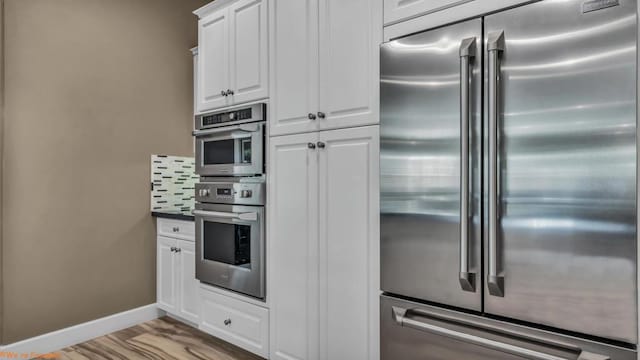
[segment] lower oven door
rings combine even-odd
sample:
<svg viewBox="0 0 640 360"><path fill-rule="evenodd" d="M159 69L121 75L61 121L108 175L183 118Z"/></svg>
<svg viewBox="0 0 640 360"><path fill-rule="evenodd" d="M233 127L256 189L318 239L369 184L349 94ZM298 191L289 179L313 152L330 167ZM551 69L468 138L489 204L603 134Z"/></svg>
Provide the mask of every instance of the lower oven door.
<svg viewBox="0 0 640 360"><path fill-rule="evenodd" d="M250 176L264 173L264 131L265 123L260 122L202 130L194 132L196 143L196 173L201 176Z"/></svg>
<svg viewBox="0 0 640 360"><path fill-rule="evenodd" d="M470 314L418 303L383 295L381 299L381 360L449 360L454 359L477 360L636 360L636 352L626 348L522 326Z"/></svg>
<svg viewBox="0 0 640 360"><path fill-rule="evenodd" d="M249 206L206 204L197 204L194 211L196 228L196 278L202 282L262 299L265 297L265 275L264 206Z"/></svg>

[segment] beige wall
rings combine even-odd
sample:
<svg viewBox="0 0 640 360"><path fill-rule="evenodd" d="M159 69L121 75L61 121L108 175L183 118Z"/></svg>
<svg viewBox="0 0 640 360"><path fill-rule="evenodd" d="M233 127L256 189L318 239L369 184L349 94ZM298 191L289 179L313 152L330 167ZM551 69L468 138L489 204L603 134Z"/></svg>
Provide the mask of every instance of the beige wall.
<svg viewBox="0 0 640 360"><path fill-rule="evenodd" d="M202 0L5 0L5 100L2 181L2 220L3 343L9 343L132 308L155 302L155 227L149 212L149 156L155 152L189 156L192 152L192 60L188 49L196 44L196 18L190 12L208 1Z"/></svg>

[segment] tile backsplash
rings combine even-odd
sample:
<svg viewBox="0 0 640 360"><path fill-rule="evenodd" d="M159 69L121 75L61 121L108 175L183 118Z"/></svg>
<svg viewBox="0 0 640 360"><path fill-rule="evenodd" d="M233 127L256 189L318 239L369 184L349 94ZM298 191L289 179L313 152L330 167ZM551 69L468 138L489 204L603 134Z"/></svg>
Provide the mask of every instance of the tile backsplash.
<svg viewBox="0 0 640 360"><path fill-rule="evenodd" d="M192 210L194 206L194 200L195 194L194 190L195 184L199 178L195 173L195 159L192 157L181 157L161 155L151 155L151 210L157 212L167 211L170 212L188 212Z"/></svg>

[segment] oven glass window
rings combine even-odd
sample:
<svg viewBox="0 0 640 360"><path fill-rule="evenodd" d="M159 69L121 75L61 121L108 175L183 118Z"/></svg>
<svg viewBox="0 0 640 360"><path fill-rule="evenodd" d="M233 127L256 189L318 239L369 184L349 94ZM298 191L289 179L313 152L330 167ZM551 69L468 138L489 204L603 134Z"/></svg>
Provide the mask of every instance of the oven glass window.
<svg viewBox="0 0 640 360"><path fill-rule="evenodd" d="M230 224L206 221L203 223L204 229L203 253L205 260L220 262L236 266L250 267L250 261L251 247L250 243L251 237L251 227L247 225Z"/></svg>
<svg viewBox="0 0 640 360"><path fill-rule="evenodd" d="M251 164L252 158L252 138L243 138L241 139L233 139L223 140L205 141L203 145L203 157L204 165L246 164Z"/></svg>
<svg viewBox="0 0 640 360"><path fill-rule="evenodd" d="M227 140L223 140L209 141L204 142L203 147L203 155L204 165L208 165L231 164L235 163L235 150L234 139Z"/></svg>

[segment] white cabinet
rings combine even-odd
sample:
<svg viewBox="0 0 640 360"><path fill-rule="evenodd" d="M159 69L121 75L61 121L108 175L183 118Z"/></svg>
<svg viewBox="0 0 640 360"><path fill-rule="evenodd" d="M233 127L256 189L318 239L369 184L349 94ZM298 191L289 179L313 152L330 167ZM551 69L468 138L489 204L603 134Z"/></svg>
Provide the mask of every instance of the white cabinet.
<svg viewBox="0 0 640 360"><path fill-rule="evenodd" d="M379 141L378 126L320 132L320 144L325 143L325 149L319 149L319 209L320 307L320 359L354 359L366 360L378 358L379 278L379 210L378 205L379 185Z"/></svg>
<svg viewBox="0 0 640 360"><path fill-rule="evenodd" d="M198 292L199 282L195 277L195 261L196 257L195 250L195 242L178 240L177 248L178 250L177 269L176 273L179 277L177 284L179 299L177 309L178 316L195 323L199 320L199 296Z"/></svg>
<svg viewBox="0 0 640 360"><path fill-rule="evenodd" d="M175 312L177 304L176 285L176 258L174 255L174 250L177 244L177 240L160 236L157 241L157 303L159 307L168 312Z"/></svg>
<svg viewBox="0 0 640 360"><path fill-rule="evenodd" d="M378 123L378 108L379 46L382 41L382 0L280 0L273 3L270 10L271 42L271 106L270 135L280 135L349 127Z"/></svg>
<svg viewBox="0 0 640 360"><path fill-rule="evenodd" d="M268 32L266 2L262 0L242 0L233 4L229 9L230 21L230 68L229 73L231 77L230 82L230 88L234 93L229 98L232 104L242 103L268 97L268 91Z"/></svg>
<svg viewBox="0 0 640 360"><path fill-rule="evenodd" d="M318 110L318 22L318 0L278 0L272 2L270 8L270 35L271 59L270 63L271 83L271 101L270 134L275 135L307 132L317 130L317 122L309 118L311 114L315 115Z"/></svg>
<svg viewBox="0 0 640 360"><path fill-rule="evenodd" d="M268 51L267 0L239 0L228 5L229 1L212 3L194 12L200 17L198 46L199 50L197 88L197 112L203 112L223 107L265 98L268 96Z"/></svg>
<svg viewBox="0 0 640 360"><path fill-rule="evenodd" d="M320 130L352 127L378 123L379 93L379 46L382 41L382 5L380 0L320 0L319 64L320 82L319 113L318 121Z"/></svg>
<svg viewBox="0 0 640 360"><path fill-rule="evenodd" d="M389 25L411 18L434 12L458 5L470 2L475 0L384 0L384 21L385 25Z"/></svg>
<svg viewBox="0 0 640 360"><path fill-rule="evenodd" d="M379 252L378 247L378 182L379 126L365 127L272 138L270 148L271 173L269 233L271 318L271 359L375 359L379 358L378 345Z"/></svg>
<svg viewBox="0 0 640 360"><path fill-rule="evenodd" d="M228 100L227 91L230 90L229 75L229 21L227 8L214 12L199 20L199 35L198 46L199 50L198 69L198 112L201 112L225 106L228 104Z"/></svg>
<svg viewBox="0 0 640 360"><path fill-rule="evenodd" d="M195 240L193 235L195 227L193 222L164 219L159 218L157 226L158 231L157 246L157 303L158 307L178 317L193 323L198 323L200 314L199 305L199 296L198 292L199 282L195 277ZM171 228L171 234L167 230Z"/></svg>
<svg viewBox="0 0 640 360"><path fill-rule="evenodd" d="M318 191L318 152L309 145L317 146L318 133L307 134L270 138L270 180L268 222L269 233L268 250L270 265L269 294L271 306L271 359L285 360L300 359L319 359L319 306Z"/></svg>
<svg viewBox="0 0 640 360"><path fill-rule="evenodd" d="M217 293L213 288L203 285L200 289L202 304L202 317L199 328L203 331L268 359L269 313L268 309L222 295Z"/></svg>

